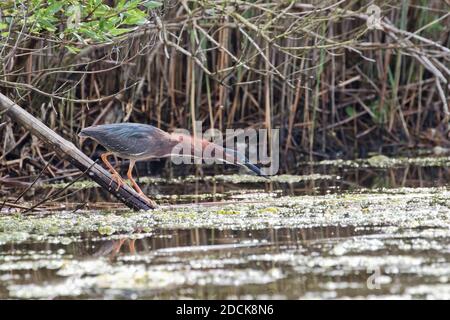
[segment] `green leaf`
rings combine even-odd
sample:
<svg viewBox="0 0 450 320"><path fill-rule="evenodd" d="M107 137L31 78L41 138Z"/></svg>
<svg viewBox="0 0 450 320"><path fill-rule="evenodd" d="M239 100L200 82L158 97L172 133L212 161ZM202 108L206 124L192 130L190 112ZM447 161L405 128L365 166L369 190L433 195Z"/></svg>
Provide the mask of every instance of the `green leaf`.
<svg viewBox="0 0 450 320"><path fill-rule="evenodd" d="M8 24L4 23L0 23L0 30L3 30L8 29Z"/></svg>
<svg viewBox="0 0 450 320"><path fill-rule="evenodd" d="M102 18L108 15L110 15L112 9L108 6L103 4L97 7L93 14L93 17L98 18Z"/></svg>
<svg viewBox="0 0 450 320"><path fill-rule="evenodd" d="M76 47L68 45L64 46L67 48L69 52L73 54L78 54L76 53L80 52L80 49Z"/></svg>
<svg viewBox="0 0 450 320"><path fill-rule="evenodd" d="M129 32L133 31L133 29L127 28L114 28L110 30L109 29L110 34L114 36L118 36Z"/></svg>
<svg viewBox="0 0 450 320"><path fill-rule="evenodd" d="M120 0L117 4L117 9L121 10L125 5L126 4L126 0Z"/></svg>
<svg viewBox="0 0 450 320"><path fill-rule="evenodd" d="M162 3L155 1L148 1L143 4L147 9L152 9L162 6Z"/></svg>
<svg viewBox="0 0 450 320"><path fill-rule="evenodd" d="M350 117L354 116L356 113L356 112L354 108L355 107L347 106L345 109L346 114Z"/></svg>
<svg viewBox="0 0 450 320"><path fill-rule="evenodd" d="M37 23L39 26L48 31L52 32L56 31L56 28L52 23L45 19L39 19Z"/></svg>
<svg viewBox="0 0 450 320"><path fill-rule="evenodd" d="M136 9L134 10L130 10L126 12L125 18L123 21L124 24L131 25L140 25L146 22L147 21L146 16L146 15L143 11Z"/></svg>
<svg viewBox="0 0 450 320"><path fill-rule="evenodd" d="M102 33L99 33L94 30L92 30L91 26L87 26L89 27L85 27L79 28L79 31L83 34L89 37L90 39L95 40L103 40L103 36Z"/></svg>
<svg viewBox="0 0 450 320"><path fill-rule="evenodd" d="M124 7L125 8L137 8L137 7L141 2L141 0L130 0L132 1L127 1Z"/></svg>
<svg viewBox="0 0 450 320"><path fill-rule="evenodd" d="M64 4L63 2L55 2L46 9L46 14L53 15L57 12L60 11Z"/></svg>

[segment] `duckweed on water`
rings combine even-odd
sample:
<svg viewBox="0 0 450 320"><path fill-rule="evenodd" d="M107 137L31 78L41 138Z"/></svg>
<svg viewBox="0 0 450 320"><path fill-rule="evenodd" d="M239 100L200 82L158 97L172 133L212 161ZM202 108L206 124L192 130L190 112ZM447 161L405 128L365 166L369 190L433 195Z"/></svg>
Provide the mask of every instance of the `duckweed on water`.
<svg viewBox="0 0 450 320"><path fill-rule="evenodd" d="M168 185L173 184L178 185L182 184L209 181L222 183L245 184L250 184L254 183L263 184L269 182L284 184L290 184L308 181L313 181L338 179L341 177L334 175L313 174L307 175L279 175L266 178L247 174L232 174L234 175L197 176L188 176L169 179L158 177L144 177L140 179L139 183L149 185L157 185L161 184ZM335 160L325 160L318 162L307 162L303 164L314 166L329 166L339 168L378 168L382 169L391 168L399 168L408 166L427 167L446 167L450 166L450 156L423 157L409 158L405 157L391 158L384 155L376 155L366 159L346 160L339 159ZM85 189L99 187L96 183L90 180L81 180L70 185L70 189ZM43 187L60 188L66 188L70 183L54 183L50 184L44 184ZM186 200L193 199L192 195L187 196L180 196L176 199L162 196L157 199ZM200 200L210 199L209 195L205 194L196 196ZM215 197L219 199L224 196L216 193ZM130 185L129 181L125 182Z"/></svg>
<svg viewBox="0 0 450 320"><path fill-rule="evenodd" d="M309 165L322 165L343 168L341 167L354 168L384 168L382 169L390 168L411 166L426 167L448 167L450 164L450 157L419 157L411 158L405 157L391 158L384 155L376 155L366 159L346 160L339 159L335 160L325 160L318 162L308 162Z"/></svg>
<svg viewBox="0 0 450 320"><path fill-rule="evenodd" d="M349 297L344 294L380 297L386 296L408 298L447 298L449 294L447 282L450 268L450 264L443 259L445 255L440 254L438 259L430 255L430 251L420 255L420 250L443 250L440 246L433 245L434 240L425 238L416 240L411 238L413 230L406 233L355 236L348 238L318 239L300 243L295 246L285 246L281 253L278 246L267 252L267 247L271 243L250 246L238 245L239 250L227 251L224 245L218 245L214 252L214 246L198 246L163 249L132 255L122 256L119 263L111 264L106 258L82 260L61 260L62 256L57 256L51 264L48 259L39 264L18 262L6 264L7 270L34 268L46 268L55 270L60 279L52 284L12 284L8 286L10 296L18 298L35 298L82 297L89 293L96 292L107 298L129 297L131 291L136 297L159 297L160 292L168 292L162 297L170 297L170 293L184 294L191 298L193 290L205 291L201 287L216 288L215 294L223 295L227 288L237 288L250 297L258 296L257 288L264 288L266 292L272 292L276 295L281 293L276 289L280 287L289 289L283 291L284 298L304 298ZM384 272L377 277L378 290L368 289L366 280L372 274L368 267ZM426 280L426 284L419 285L414 283L406 287L400 282L391 287L401 276L405 276L409 285L414 274ZM305 292L301 283L309 280L310 290ZM230 298L237 293L233 290L226 297ZM408 244L415 244L416 248L411 248ZM307 254L310 250L318 254ZM323 277L330 280L323 282Z"/></svg>
<svg viewBox="0 0 450 320"><path fill-rule="evenodd" d="M271 198L254 196L257 192L234 202L208 206L189 205L163 208L151 212L86 211L31 215L0 215L0 280L3 287L3 297L22 298L171 298L176 297L199 298L233 298L278 297L293 299L304 298L345 298L352 297L375 298L383 297L408 298L450 298L450 250L450 192L444 188L398 188L383 191L313 196ZM367 287L367 279L373 274L373 270L381 270L375 284L381 289L374 290ZM30 244L36 244L38 249L30 250Z"/></svg>
<svg viewBox="0 0 450 320"><path fill-rule="evenodd" d="M70 212L61 212L49 215L21 216L0 215L0 243L21 242L30 238L71 235L86 232L97 232L104 235L116 233L131 233L137 230L150 230L154 228L196 228L203 227L225 229L237 228L242 229L256 229L268 227L306 227L326 225L392 225L410 227L424 224L449 225L450 192L442 188L402 189L401 192L379 193L371 194L367 193L335 195L291 197L283 197L275 199L266 199L258 203L237 202L212 206L191 205L175 208L168 207L146 212L128 212L122 213L94 211L81 211L74 214Z"/></svg>
<svg viewBox="0 0 450 320"><path fill-rule="evenodd" d="M315 180L330 180L335 178L335 176L329 175L316 174L306 175L291 175L283 174L285 175L280 175L264 177L251 175L220 175L205 177L209 180L238 184L241 183L261 183L270 182L285 183L289 184Z"/></svg>
<svg viewBox="0 0 450 320"><path fill-rule="evenodd" d="M314 180L330 180L336 178L335 176L318 174L304 175L280 175L268 177L266 178L258 176L242 174L236 174L234 175L226 175L204 176L205 177L197 176L193 176L179 177L171 179L167 179L155 177L144 177L139 179L140 184L155 185L162 184L166 185L175 184L183 184L190 183L211 181L236 184L247 183L263 183L267 182L288 183L288 184ZM72 184L68 183L61 183L43 184L42 187L65 188L70 185L69 189L82 189L98 187L98 184L90 180L81 180L83 181L78 181ZM129 185L131 186L130 181L124 181Z"/></svg>
<svg viewBox="0 0 450 320"><path fill-rule="evenodd" d="M230 215L239 214L240 212L236 210L231 210L221 209L217 211L217 214L226 215Z"/></svg>
<svg viewBox="0 0 450 320"><path fill-rule="evenodd" d="M117 231L112 227L110 226L100 226L98 229L98 233L102 235L111 235Z"/></svg>
<svg viewBox="0 0 450 320"><path fill-rule="evenodd" d="M52 187L50 188L61 189L67 188L70 184L69 188L74 189L84 189L98 187L100 186L94 181L92 180L81 180L75 182L71 184L70 182L55 183L51 183L43 184L42 187L47 188Z"/></svg>
<svg viewBox="0 0 450 320"><path fill-rule="evenodd" d="M275 207L266 207L268 208L264 208L257 211L260 213L271 213L275 214L279 213L279 209Z"/></svg>

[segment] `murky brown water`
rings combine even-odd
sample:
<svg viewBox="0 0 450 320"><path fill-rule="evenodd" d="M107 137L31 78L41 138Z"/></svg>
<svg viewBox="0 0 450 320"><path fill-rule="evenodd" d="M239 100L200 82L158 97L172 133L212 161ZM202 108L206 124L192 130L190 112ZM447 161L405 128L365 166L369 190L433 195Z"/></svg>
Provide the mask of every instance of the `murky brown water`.
<svg viewBox="0 0 450 320"><path fill-rule="evenodd" d="M179 203L227 200L227 204L210 207L183 206L152 213L129 213L120 206L103 211L73 210L27 216L5 211L0 220L0 298L139 298L272 299L325 298L450 298L450 195L446 187L450 171L444 168L410 167L396 169L314 168L302 175L321 174L325 177L295 183L261 182L232 183L227 180L154 183L145 189L148 194L161 194L160 203ZM109 200L108 196L96 188L88 188L58 200L81 203ZM50 192L51 188L36 189L27 194L26 200Z"/></svg>

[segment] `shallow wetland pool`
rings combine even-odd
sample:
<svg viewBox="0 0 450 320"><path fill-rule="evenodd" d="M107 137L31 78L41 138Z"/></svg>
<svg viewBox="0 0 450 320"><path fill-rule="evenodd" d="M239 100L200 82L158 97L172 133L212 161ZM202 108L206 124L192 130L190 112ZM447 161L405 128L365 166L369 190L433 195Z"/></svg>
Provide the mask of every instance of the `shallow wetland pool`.
<svg viewBox="0 0 450 320"><path fill-rule="evenodd" d="M450 298L450 192L446 185L450 177L447 169L425 165L400 165L395 168L335 165L328 167L314 166L296 176L282 176L266 181L238 175L201 179L193 177L169 180L157 179L147 181L147 194L158 193L161 208L153 212L131 212L114 203L104 210L93 210L87 205L110 199L98 189L87 184L75 186L79 192L67 191L67 197L61 200L63 210L25 214L3 208L0 217L0 298L124 298L129 299L152 298L256 299L341 298ZM47 194L49 189L61 187L53 185L30 190L27 200ZM84 203L76 211L66 203ZM206 205L201 202L215 202Z"/></svg>

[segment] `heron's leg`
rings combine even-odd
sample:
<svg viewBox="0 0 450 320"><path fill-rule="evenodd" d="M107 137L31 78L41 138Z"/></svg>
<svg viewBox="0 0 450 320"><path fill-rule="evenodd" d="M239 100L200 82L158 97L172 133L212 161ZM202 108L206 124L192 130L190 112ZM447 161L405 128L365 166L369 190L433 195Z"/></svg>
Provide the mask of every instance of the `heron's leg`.
<svg viewBox="0 0 450 320"><path fill-rule="evenodd" d="M139 186L133 178L132 175L132 171L136 161L130 159L129 170L128 168L127 176L131 182L135 190L151 205L156 207L156 203L147 197L140 188Z"/></svg>
<svg viewBox="0 0 450 320"><path fill-rule="evenodd" d="M129 240L128 244L129 250L131 254L136 254L135 243L136 239L129 239L128 242Z"/></svg>
<svg viewBox="0 0 450 320"><path fill-rule="evenodd" d="M118 173L111 164L108 160L107 157L113 154L110 152L106 152L101 155L101 158L102 160L108 168L112 174L117 174L118 176Z"/></svg>
<svg viewBox="0 0 450 320"><path fill-rule="evenodd" d="M132 171L135 164L135 160L131 160L130 158L130 161L129 168L127 172L127 176L131 182L136 191L140 194L143 194L142 190L140 188L133 178L132 175Z"/></svg>
<svg viewBox="0 0 450 320"><path fill-rule="evenodd" d="M124 237L123 239L119 239L119 240L114 242L112 252L112 257L113 257L119 253L121 249L121 248L124 243L126 239Z"/></svg>
<svg viewBox="0 0 450 320"><path fill-rule="evenodd" d="M119 190L120 188L124 183L120 175L114 168L110 163L107 158L109 156L113 154L111 152L107 152L101 155L102 162L103 161L110 171L112 175L112 180L114 180L117 184L117 189L115 190ZM112 182L113 181L111 181L110 186Z"/></svg>

